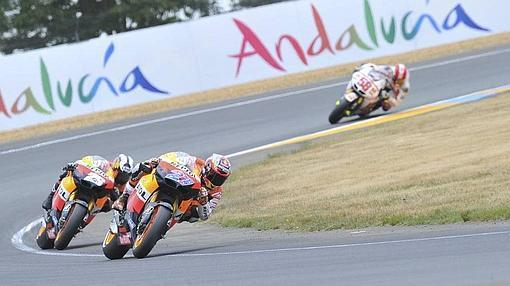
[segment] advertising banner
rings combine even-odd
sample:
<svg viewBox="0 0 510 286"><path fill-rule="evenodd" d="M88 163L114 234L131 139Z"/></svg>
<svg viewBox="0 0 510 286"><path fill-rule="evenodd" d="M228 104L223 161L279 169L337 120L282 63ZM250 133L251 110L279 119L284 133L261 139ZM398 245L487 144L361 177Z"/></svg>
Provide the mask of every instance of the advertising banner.
<svg viewBox="0 0 510 286"><path fill-rule="evenodd" d="M417 0L353 0L347 1L325 0L291 1L187 22L166 25L99 38L75 44L64 45L0 57L0 132L44 122L178 96L213 89L387 55L396 54L488 35L510 31L510 24L505 13L510 10L510 2L503 0Z"/></svg>

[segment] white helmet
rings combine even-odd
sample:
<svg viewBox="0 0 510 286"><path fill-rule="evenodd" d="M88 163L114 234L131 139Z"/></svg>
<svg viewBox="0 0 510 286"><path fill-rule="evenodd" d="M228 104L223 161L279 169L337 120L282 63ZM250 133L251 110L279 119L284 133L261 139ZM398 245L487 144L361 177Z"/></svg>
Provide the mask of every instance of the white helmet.
<svg viewBox="0 0 510 286"><path fill-rule="evenodd" d="M117 170L118 170L117 176L115 178L115 183L118 184L122 184L120 185L127 183L132 173L132 169L134 166L134 162L132 157L124 154L119 154L114 160L112 165L112 169Z"/></svg>

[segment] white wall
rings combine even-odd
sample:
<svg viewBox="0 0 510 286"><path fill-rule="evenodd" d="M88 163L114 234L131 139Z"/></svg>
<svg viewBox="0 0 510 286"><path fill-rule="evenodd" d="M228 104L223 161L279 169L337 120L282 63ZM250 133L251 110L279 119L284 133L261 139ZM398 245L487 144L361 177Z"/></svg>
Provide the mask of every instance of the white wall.
<svg viewBox="0 0 510 286"><path fill-rule="evenodd" d="M189 93L227 86L386 55L478 37L510 30L510 24L505 13L510 10L510 2L505 0L415 0L357 0L347 1L325 0L305 0L282 3L203 19L191 22L166 25L92 40L77 44L58 46L0 58L0 131L12 129L48 121L182 95ZM64 91L70 79L72 88L71 101L67 107L59 98L56 85L60 82ZM395 37L392 43L385 40L381 31L381 18L386 27L395 19ZM358 43L343 49L335 47L342 34L344 47L354 33L359 37ZM82 94L88 95L96 82L98 87L89 103L79 99L80 81ZM405 30L410 31L423 19L414 36L405 38L401 27L407 14ZM303 52L301 60L290 42L291 37ZM149 82L145 83L140 75L135 86L134 68ZM309 53L309 48L323 26L323 32ZM43 61L46 68L48 81L44 80ZM373 34L370 28L370 17L374 24ZM433 27L432 22L436 22L437 30ZM278 50L278 42L284 37ZM322 44L324 49L319 53Z"/></svg>

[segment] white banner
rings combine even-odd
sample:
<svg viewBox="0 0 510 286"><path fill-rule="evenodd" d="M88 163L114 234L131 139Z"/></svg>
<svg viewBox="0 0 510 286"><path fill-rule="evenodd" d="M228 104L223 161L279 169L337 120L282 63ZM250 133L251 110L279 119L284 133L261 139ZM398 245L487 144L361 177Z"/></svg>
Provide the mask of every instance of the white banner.
<svg viewBox="0 0 510 286"><path fill-rule="evenodd" d="M188 22L167 25L100 38L76 44L58 46L0 58L0 131L8 130L63 118L153 101L200 91L233 85L387 55L508 31L510 26L506 13L510 10L510 2L505 0L423 0L419 1L397 0L357 0L347 1L325 0L287 2Z"/></svg>

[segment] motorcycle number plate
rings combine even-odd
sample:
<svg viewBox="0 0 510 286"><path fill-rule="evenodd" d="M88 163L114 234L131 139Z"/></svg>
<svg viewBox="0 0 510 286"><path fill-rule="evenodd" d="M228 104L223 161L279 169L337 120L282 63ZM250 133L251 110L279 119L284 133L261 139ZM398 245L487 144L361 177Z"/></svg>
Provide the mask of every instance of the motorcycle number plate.
<svg viewBox="0 0 510 286"><path fill-rule="evenodd" d="M181 170L172 170L164 177L170 179L177 182L182 186L189 186L194 184L193 180Z"/></svg>
<svg viewBox="0 0 510 286"><path fill-rule="evenodd" d="M105 179L103 178L99 175L94 173L90 173L83 179L85 180L93 183L97 185L97 186L101 186L105 183Z"/></svg>
<svg viewBox="0 0 510 286"><path fill-rule="evenodd" d="M378 90L372 79L365 75L361 73L355 73L353 76L353 80L356 82L356 86L368 97L377 97L378 95Z"/></svg>
<svg viewBox="0 0 510 286"><path fill-rule="evenodd" d="M359 97L356 94L351 92L352 93L348 93L344 95L345 99L350 102L356 101L355 100Z"/></svg>

